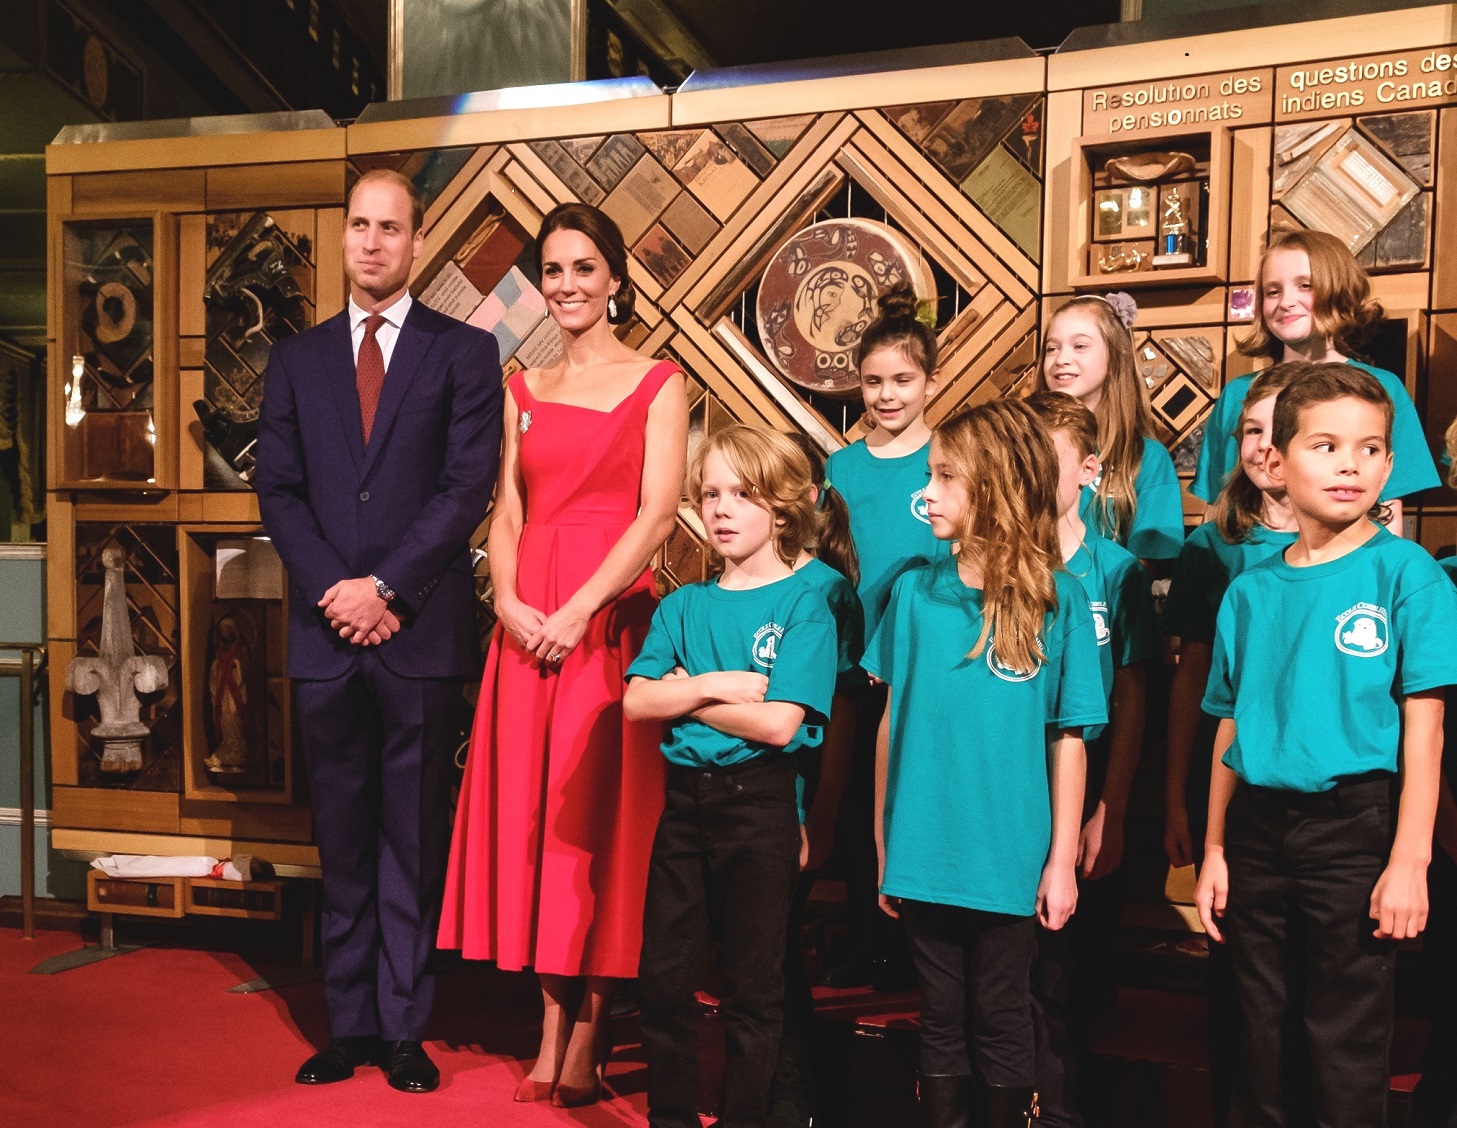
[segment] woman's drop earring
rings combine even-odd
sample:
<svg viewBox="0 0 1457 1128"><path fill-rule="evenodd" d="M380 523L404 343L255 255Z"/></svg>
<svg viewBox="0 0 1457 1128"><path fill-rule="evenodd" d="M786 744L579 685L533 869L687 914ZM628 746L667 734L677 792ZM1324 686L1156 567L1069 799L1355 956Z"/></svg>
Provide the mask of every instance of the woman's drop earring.
<svg viewBox="0 0 1457 1128"><path fill-rule="evenodd" d="M615 320L618 314L614 296L609 295L607 302L607 312L610 320Z"/></svg>

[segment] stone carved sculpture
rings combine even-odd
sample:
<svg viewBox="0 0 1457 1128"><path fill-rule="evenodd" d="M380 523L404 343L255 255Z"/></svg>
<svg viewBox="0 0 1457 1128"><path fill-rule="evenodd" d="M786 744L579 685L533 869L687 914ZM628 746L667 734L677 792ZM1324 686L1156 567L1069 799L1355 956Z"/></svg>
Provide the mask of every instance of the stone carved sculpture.
<svg viewBox="0 0 1457 1128"><path fill-rule="evenodd" d="M140 720L140 694L153 693L166 688L169 678L164 658L136 654L125 594L125 558L121 549L111 544L101 554L105 572L100 652L97 657L77 657L67 669L67 688L79 696L96 696L102 720L91 732L104 743L101 770L111 772L138 771L143 765L141 740L150 734L150 728Z"/></svg>

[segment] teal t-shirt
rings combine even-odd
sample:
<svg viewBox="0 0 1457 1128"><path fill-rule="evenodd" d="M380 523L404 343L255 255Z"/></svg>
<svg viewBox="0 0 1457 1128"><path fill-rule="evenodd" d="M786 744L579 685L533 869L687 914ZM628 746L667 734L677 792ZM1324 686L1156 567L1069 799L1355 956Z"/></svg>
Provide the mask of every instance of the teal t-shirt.
<svg viewBox="0 0 1457 1128"><path fill-rule="evenodd" d="M1457 683L1457 648L1451 644L1457 625L1457 590L1424 548L1381 529L1365 544L1337 560L1302 568L1290 567L1281 551L1248 569L1231 583L1219 612L1211 673L1203 705L1207 713L1236 721L1236 736L1223 761L1242 779L1255 785L1313 793L1331 789L1342 777L1398 769L1401 697Z"/></svg>
<svg viewBox="0 0 1457 1128"><path fill-rule="evenodd" d="M1042 639L1047 661L1030 676L1010 672L996 662L993 644L974 659L967 656L981 631L983 593L962 583L954 557L902 575L894 585L886 611L867 644L863 667L892 687L888 775L884 809L885 869L882 890L886 895L1026 917L1035 913L1036 892L1052 839L1047 728L1073 729L1106 724L1107 715L1093 623L1087 599L1070 574L1055 573L1058 608L1047 617Z"/></svg>
<svg viewBox="0 0 1457 1128"><path fill-rule="evenodd" d="M1294 543L1296 532L1277 532L1256 524L1243 541L1235 544L1227 543L1212 521L1199 526L1190 534L1177 560L1162 611L1161 630L1163 635L1193 642L1211 643L1215 640L1217 614L1225 593L1233 579L1254 565Z"/></svg>
<svg viewBox="0 0 1457 1128"><path fill-rule="evenodd" d="M838 646L837 686L863 683L863 678L859 677L859 664L864 648L863 610L856 589L842 573L817 558L812 558L796 571L797 575L824 597L836 626Z"/></svg>
<svg viewBox="0 0 1457 1128"><path fill-rule="evenodd" d="M1438 562L1455 585L1457 585L1457 556L1450 556L1442 559Z"/></svg>
<svg viewBox="0 0 1457 1128"><path fill-rule="evenodd" d="M678 718L670 726L661 750L670 763L684 767L731 766L765 754L819 745L835 687L837 642L835 624L823 597L797 574L748 590L724 590L715 579L683 586L663 599L656 610L643 648L624 676L659 679L678 666L691 675L723 671L747 671L765 674L769 682L765 700L792 702L805 707L805 720L795 740L783 749L723 733L691 717Z"/></svg>
<svg viewBox="0 0 1457 1128"><path fill-rule="evenodd" d="M1184 520L1181 488L1172 459L1165 447L1153 439L1145 436L1143 454L1134 484L1136 503L1131 530L1118 542L1140 560L1163 560L1177 557L1184 539ZM1109 522L1104 520L1103 506L1096 504L1096 483L1084 488L1079 512L1086 525L1105 538L1114 539Z"/></svg>
<svg viewBox="0 0 1457 1128"><path fill-rule="evenodd" d="M1087 598L1095 630L1105 701L1110 701L1116 669L1155 659L1161 648L1152 598L1150 578L1138 559L1125 549L1088 529L1081 545L1064 567L1076 580ZM1088 726L1084 732L1085 740L1091 742L1102 734L1104 726Z"/></svg>
<svg viewBox="0 0 1457 1128"><path fill-rule="evenodd" d="M1225 541L1212 522L1200 525L1191 533L1177 560L1162 610L1161 633L1187 642L1211 645L1215 641L1218 610L1231 581L1247 569L1292 544L1298 535L1293 532L1275 532L1261 525L1254 526L1244 541L1232 545ZM1201 839L1207 817L1210 771L1219 720L1201 709L1191 754L1185 798L1192 828Z"/></svg>
<svg viewBox="0 0 1457 1128"><path fill-rule="evenodd" d="M863 607L865 638L872 634L889 597L892 584L901 573L949 554L948 545L936 539L927 518L923 494L929 479L929 442L919 451L893 458L877 458L862 439L828 456L826 478L843 497L849 510L852 536L859 560L860 580L857 590Z"/></svg>
<svg viewBox="0 0 1457 1128"><path fill-rule="evenodd" d="M1441 484L1427 444L1421 421L1405 385L1393 373L1350 359L1350 364L1375 376L1392 398L1394 409L1392 437L1393 467L1382 500L1398 499ZM1239 462L1239 440L1235 434L1245 399L1255 374L1247 374L1229 381L1222 391L1207 421L1195 476L1189 492L1211 504L1221 491L1227 477Z"/></svg>

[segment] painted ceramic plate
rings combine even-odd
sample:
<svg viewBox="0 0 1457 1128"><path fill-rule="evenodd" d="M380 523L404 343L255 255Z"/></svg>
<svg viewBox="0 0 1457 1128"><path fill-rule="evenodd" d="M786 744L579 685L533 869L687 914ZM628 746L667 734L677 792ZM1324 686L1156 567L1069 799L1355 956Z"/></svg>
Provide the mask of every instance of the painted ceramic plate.
<svg viewBox="0 0 1457 1128"><path fill-rule="evenodd" d="M883 223L848 217L816 223L796 233L774 254L761 280L756 309L761 342L769 358L785 376L799 386L824 394L849 397L858 394L858 378L853 355L865 330L876 317L878 296L903 281L909 281L920 299L935 298L935 284L929 266L911 239Z"/></svg>

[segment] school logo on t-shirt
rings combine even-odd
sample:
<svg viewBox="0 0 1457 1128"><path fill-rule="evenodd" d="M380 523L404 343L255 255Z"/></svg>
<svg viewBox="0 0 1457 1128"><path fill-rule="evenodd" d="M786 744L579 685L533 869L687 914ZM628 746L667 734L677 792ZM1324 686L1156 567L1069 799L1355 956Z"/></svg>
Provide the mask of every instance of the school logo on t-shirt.
<svg viewBox="0 0 1457 1128"><path fill-rule="evenodd" d="M1111 630L1108 623L1108 606L1106 602L1090 601L1090 608L1095 628L1097 642L1099 646L1105 646L1109 644L1111 637Z"/></svg>
<svg viewBox="0 0 1457 1128"><path fill-rule="evenodd" d="M772 670L777 657L777 650L783 635L783 626L773 622L764 623L755 633L752 648L753 662L767 670Z"/></svg>
<svg viewBox="0 0 1457 1128"><path fill-rule="evenodd" d="M1346 654L1362 658L1378 656L1387 650L1389 640L1388 617L1386 609L1361 601L1336 618L1335 642L1338 649Z"/></svg>
<svg viewBox="0 0 1457 1128"><path fill-rule="evenodd" d="M994 647L990 642L986 649L986 659L988 667L995 676L1004 681L1011 682L1023 682L1028 681L1037 676L1040 671L1040 665L1029 672L1023 673L1003 664L995 656Z"/></svg>
<svg viewBox="0 0 1457 1128"><path fill-rule="evenodd" d="M917 520L929 524L929 516L923 490L917 490L910 496L910 511Z"/></svg>

